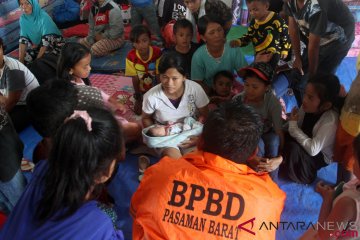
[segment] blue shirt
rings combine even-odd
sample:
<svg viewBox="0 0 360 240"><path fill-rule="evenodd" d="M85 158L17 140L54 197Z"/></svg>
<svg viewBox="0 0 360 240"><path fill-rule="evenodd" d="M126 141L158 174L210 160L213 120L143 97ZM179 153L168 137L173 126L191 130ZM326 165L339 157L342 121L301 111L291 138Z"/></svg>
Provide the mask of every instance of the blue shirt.
<svg viewBox="0 0 360 240"><path fill-rule="evenodd" d="M92 239L96 240L101 239L124 239L122 232L114 228L113 222L107 214L100 207L99 203L95 201L90 201L85 203L73 214L65 219L61 219L56 221L52 220L47 220L42 224L37 224L35 220L35 216L38 202L41 200L44 185L43 178L47 170L47 161L41 161L36 165L36 169L33 177L17 204L11 213L0 235L0 239L35 239L39 240L62 239Z"/></svg>

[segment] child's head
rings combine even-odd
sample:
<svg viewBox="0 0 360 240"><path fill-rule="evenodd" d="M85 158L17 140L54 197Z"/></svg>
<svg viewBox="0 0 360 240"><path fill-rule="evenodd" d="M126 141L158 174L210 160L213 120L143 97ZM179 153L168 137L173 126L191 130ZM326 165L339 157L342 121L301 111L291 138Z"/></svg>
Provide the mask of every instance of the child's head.
<svg viewBox="0 0 360 240"><path fill-rule="evenodd" d="M130 35L130 40L133 44L136 50L138 50L140 54L145 53L147 53L151 44L151 33L149 29L146 26L142 25L137 25L131 30Z"/></svg>
<svg viewBox="0 0 360 240"><path fill-rule="evenodd" d="M253 18L259 21L261 21L265 20L268 14L268 10L270 5L269 2L269 0L246 0L247 7L250 14Z"/></svg>
<svg viewBox="0 0 360 240"><path fill-rule="evenodd" d="M190 46L193 35L193 28L192 24L189 20L185 19L181 19L177 20L173 27L173 32L175 40L175 44L181 47L188 47Z"/></svg>
<svg viewBox="0 0 360 240"><path fill-rule="evenodd" d="M192 14L193 14L199 11L201 4L201 0L184 0L184 2L185 6L189 9Z"/></svg>
<svg viewBox="0 0 360 240"><path fill-rule="evenodd" d="M255 152L262 133L263 125L260 115L256 113L254 109L246 105L240 104L236 102L230 102L222 105L218 108L210 112L204 124L199 147L200 149L223 157L238 163L245 163Z"/></svg>
<svg viewBox="0 0 360 240"><path fill-rule="evenodd" d="M67 119L57 132L53 140L53 144L48 161L49 165L47 173L44 180L45 184L43 197L38 207L37 211L39 220L45 220L52 216L61 209L67 209L63 216L58 217L65 217L72 214L86 201L96 198L105 182L111 177L114 172L116 163L121 158L124 141L123 140L122 130L112 114L108 110L97 108L93 108L86 111L76 111Z"/></svg>
<svg viewBox="0 0 360 240"><path fill-rule="evenodd" d="M233 74L229 71L228 71L222 70L224 71L220 71L215 74L213 80L213 87L215 92L217 96L226 97L228 97L231 93L232 88L234 80L234 78Z"/></svg>
<svg viewBox="0 0 360 240"><path fill-rule="evenodd" d="M360 179L360 134L358 134L355 138L353 144L354 155L355 159L354 168L354 173L357 178Z"/></svg>
<svg viewBox="0 0 360 240"><path fill-rule="evenodd" d="M48 81L44 84L32 90L27 96L26 101L32 124L41 136L49 138L54 136L58 128L63 124L64 120L72 114L77 104L77 90L74 85L69 82L57 80L59 81Z"/></svg>
<svg viewBox="0 0 360 240"><path fill-rule="evenodd" d="M165 136L167 135L165 126L157 125L159 126L155 126L149 129L147 133L148 136L155 137Z"/></svg>
<svg viewBox="0 0 360 240"><path fill-rule="evenodd" d="M328 73L317 73L312 77L310 78L306 86L305 91L303 98L302 105L304 112L309 113L319 113L323 112L332 108L337 101L338 101L338 97L340 89L340 83L338 78L334 74Z"/></svg>
<svg viewBox="0 0 360 240"><path fill-rule="evenodd" d="M71 81L75 78L86 78L89 76L91 68L90 66L91 58L90 50L83 45L79 43L72 42L70 43L66 43L61 50L61 54L58 61L57 74L58 78Z"/></svg>
<svg viewBox="0 0 360 240"><path fill-rule="evenodd" d="M261 62L255 62L246 67L239 70L239 76L243 78L244 82L244 91L246 99L252 102L257 102L262 101L266 92L270 90L274 70L273 72L272 66L267 63Z"/></svg>

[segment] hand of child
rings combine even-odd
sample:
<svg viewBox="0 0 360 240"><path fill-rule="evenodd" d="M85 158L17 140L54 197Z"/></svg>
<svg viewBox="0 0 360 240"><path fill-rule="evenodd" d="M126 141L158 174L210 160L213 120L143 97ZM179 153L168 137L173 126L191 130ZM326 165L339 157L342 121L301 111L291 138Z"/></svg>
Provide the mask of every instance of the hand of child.
<svg viewBox="0 0 360 240"><path fill-rule="evenodd" d="M267 51L263 51L258 53L257 53L255 57L255 62L264 62L268 63L271 59L273 55L273 53L265 52Z"/></svg>
<svg viewBox="0 0 360 240"><path fill-rule="evenodd" d="M258 166L261 161L268 161L266 160L268 159L264 158L258 156L256 156L252 158L247 160L248 167L249 165L251 169L252 168L253 170L258 172Z"/></svg>
<svg viewBox="0 0 360 240"><path fill-rule="evenodd" d="M275 170L279 167L283 160L282 156L278 156L270 159L263 159L259 162L258 169L259 172L271 172Z"/></svg>
<svg viewBox="0 0 360 240"><path fill-rule="evenodd" d="M304 72L302 68L303 67L302 64L302 60L299 58L295 58L294 62L293 63L293 68L298 70L303 77L304 73Z"/></svg>
<svg viewBox="0 0 360 240"><path fill-rule="evenodd" d="M281 53L280 58L284 60L285 59L287 58L288 54L286 53Z"/></svg>
<svg viewBox="0 0 360 240"><path fill-rule="evenodd" d="M332 199L334 195L335 190L334 189L334 188L328 185L324 184L324 182L323 181L319 181L316 186L315 190L321 195L323 199Z"/></svg>
<svg viewBox="0 0 360 240"><path fill-rule="evenodd" d="M294 107L291 112L289 119L291 121L298 121L298 108L296 107Z"/></svg>
<svg viewBox="0 0 360 240"><path fill-rule="evenodd" d="M241 43L239 40L231 40L230 43L230 47L235 48L236 47L240 47Z"/></svg>
<svg viewBox="0 0 360 240"><path fill-rule="evenodd" d="M122 114L125 114L127 110L124 104L118 103L116 103L115 106L115 111L119 111L121 115Z"/></svg>

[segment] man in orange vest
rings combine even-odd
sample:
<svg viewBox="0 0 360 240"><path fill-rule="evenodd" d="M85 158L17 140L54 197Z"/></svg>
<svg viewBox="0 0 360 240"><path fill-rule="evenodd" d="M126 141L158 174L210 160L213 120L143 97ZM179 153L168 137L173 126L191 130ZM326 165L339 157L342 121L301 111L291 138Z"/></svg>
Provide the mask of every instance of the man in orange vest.
<svg viewBox="0 0 360 240"><path fill-rule="evenodd" d="M254 158L262 131L262 124L260 116L250 107L233 103L227 103L210 113L204 125L198 144L199 151L190 153L177 160L165 157L158 163L147 169L138 189L132 197L130 211L134 219L133 228L133 239L248 239L275 239L275 228L268 228L272 224L277 225L284 205L285 195L266 173L260 175L246 165L248 161Z"/></svg>

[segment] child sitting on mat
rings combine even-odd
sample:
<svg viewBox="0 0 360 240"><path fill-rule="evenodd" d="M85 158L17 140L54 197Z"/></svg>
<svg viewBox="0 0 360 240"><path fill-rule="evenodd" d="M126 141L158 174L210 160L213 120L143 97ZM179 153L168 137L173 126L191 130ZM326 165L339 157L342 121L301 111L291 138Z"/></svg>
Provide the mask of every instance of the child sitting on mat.
<svg viewBox="0 0 360 240"><path fill-rule="evenodd" d="M286 59L291 46L290 39L288 33L288 27L283 19L276 13L268 10L269 6L269 0L246 0L246 4L253 19L252 20L248 28L248 33L239 38L230 42L230 47L242 47L247 46L250 42L253 43L256 54L263 52L272 53L273 55L269 63L275 69L280 59Z"/></svg>
<svg viewBox="0 0 360 240"><path fill-rule="evenodd" d="M233 90L233 85L235 80L233 74L229 71L224 70L217 72L214 76L212 90L210 93L210 104L214 104L217 106L221 104L222 103L230 101L234 95L235 94L231 91Z"/></svg>
<svg viewBox="0 0 360 240"><path fill-rule="evenodd" d="M360 220L359 216L360 208L360 183L358 179L360 179L360 135L357 135L354 139L353 145L355 162L354 160L354 172L356 179L350 181L341 186L340 184L336 188L324 184L321 180L316 186L316 191L322 196L323 200L319 216L318 223L319 224L316 229L311 228L300 238L304 240L315 239L358 239L357 237L360 230ZM333 223L334 228L326 228L322 227L328 223Z"/></svg>
<svg viewBox="0 0 360 240"><path fill-rule="evenodd" d="M130 39L133 44L134 48L128 54L126 58L126 62L125 75L133 78L132 79L135 94L134 92L135 103L134 110L135 114L140 115L142 110L142 103L143 95L150 89L157 84L156 76L158 73L158 66L161 55L161 49L155 46L151 46L151 34L148 28L142 25L136 25L132 30L130 34Z"/></svg>
<svg viewBox="0 0 360 240"><path fill-rule="evenodd" d="M84 46L78 43L67 43L63 47L59 61L58 66L57 74L59 78L72 82L78 90L78 104L76 108L80 110L86 109L90 106L107 107L111 109L115 112L118 112L123 115L126 111L125 106L98 88L85 85L83 79L88 78L91 69L90 64L91 59L90 50ZM118 115L116 117L121 124L124 130L125 138L127 142L137 140L141 134L141 126L137 123L133 122L129 122L124 118Z"/></svg>
<svg viewBox="0 0 360 240"><path fill-rule="evenodd" d="M93 56L98 57L107 55L111 52L123 46L125 42L123 36L124 30L123 21L120 8L114 1L110 0L95 0L90 12L88 21L89 25L89 31L88 36L80 40L80 43L90 49Z"/></svg>

